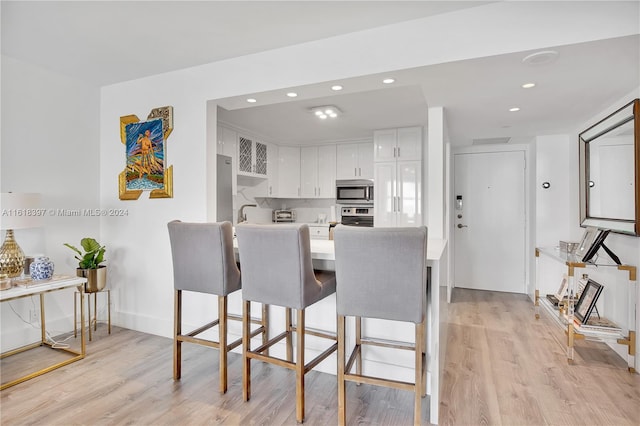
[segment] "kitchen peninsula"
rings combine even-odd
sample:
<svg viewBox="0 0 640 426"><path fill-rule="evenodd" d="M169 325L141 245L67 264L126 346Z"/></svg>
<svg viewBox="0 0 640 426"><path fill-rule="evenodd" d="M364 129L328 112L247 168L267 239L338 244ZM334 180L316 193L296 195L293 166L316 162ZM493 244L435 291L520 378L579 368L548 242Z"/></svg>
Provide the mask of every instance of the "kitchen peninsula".
<svg viewBox="0 0 640 426"><path fill-rule="evenodd" d="M427 320L428 324L426 329L427 353L427 393L430 397L430 423L438 424L439 391L440 375L442 368L440 357L441 350L440 345L441 328L440 319L440 300L446 301L446 294L440 295L441 286L440 262L446 254L447 240L439 239L429 239L427 245L427 265L429 269L427 289ZM383 371L383 375L392 375L401 380L412 381L412 360L401 357L387 358L376 352L371 358L365 355L363 359L363 369L369 368L373 371ZM315 269L326 270L334 270L335 259L334 240L311 240L310 242L311 254ZM321 319L322 324L314 323L315 327L335 332L335 293L317 303L312 317ZM396 336L411 341L413 334L412 328L408 331L409 338L405 338L405 330L400 328L393 322L387 322L373 319L370 328L367 332L370 335L391 340ZM337 374L333 364L329 373ZM237 241L234 237L234 246L237 256ZM279 324L276 320L270 323L276 324L276 329ZM363 328L367 328L366 319Z"/></svg>

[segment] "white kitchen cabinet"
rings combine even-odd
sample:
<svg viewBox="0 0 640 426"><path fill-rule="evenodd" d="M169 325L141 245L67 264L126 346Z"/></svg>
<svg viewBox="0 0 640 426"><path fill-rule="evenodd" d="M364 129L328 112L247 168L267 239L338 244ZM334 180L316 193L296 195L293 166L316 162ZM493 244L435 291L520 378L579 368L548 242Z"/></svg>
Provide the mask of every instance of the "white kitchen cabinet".
<svg viewBox="0 0 640 426"><path fill-rule="evenodd" d="M389 161L387 162L376 162L374 166L374 189L375 193L374 214L374 226L379 227L397 227L422 225L422 161Z"/></svg>
<svg viewBox="0 0 640 426"><path fill-rule="evenodd" d="M379 162L399 160L403 161L410 160L415 160L420 161L422 158L422 127L407 127L409 128L387 129L374 131L374 162Z"/></svg>
<svg viewBox="0 0 640 426"><path fill-rule="evenodd" d="M267 178L268 172L268 145L263 142L255 141L250 137L242 135L238 135L238 153L237 172L239 176L243 176L255 178Z"/></svg>
<svg viewBox="0 0 640 426"><path fill-rule="evenodd" d="M300 193L301 172L300 163L300 147L286 146L278 146L277 187L277 196L280 198L300 198Z"/></svg>
<svg viewBox="0 0 640 426"><path fill-rule="evenodd" d="M278 146L274 144L267 144L267 181L268 179L267 196L270 197L274 197L278 196L279 183L278 180Z"/></svg>
<svg viewBox="0 0 640 426"><path fill-rule="evenodd" d="M237 166L236 168L237 160L237 132L222 126L217 126L217 154L228 156L232 158L232 194L237 195Z"/></svg>
<svg viewBox="0 0 640 426"><path fill-rule="evenodd" d="M338 144L336 147L336 179L372 179L374 174L373 171L373 145L368 142L353 144Z"/></svg>
<svg viewBox="0 0 640 426"><path fill-rule="evenodd" d="M309 225L310 238L318 240L329 240L329 225L327 224L317 225L313 225Z"/></svg>
<svg viewBox="0 0 640 426"><path fill-rule="evenodd" d="M374 212L374 226L417 226L422 225L422 127L407 127L409 128L387 129L374 131L374 191L375 195Z"/></svg>
<svg viewBox="0 0 640 426"><path fill-rule="evenodd" d="M336 149L335 145L327 145L323 146L309 146L301 147L300 152L300 167L301 171L300 192L301 198L335 198L336 162Z"/></svg>

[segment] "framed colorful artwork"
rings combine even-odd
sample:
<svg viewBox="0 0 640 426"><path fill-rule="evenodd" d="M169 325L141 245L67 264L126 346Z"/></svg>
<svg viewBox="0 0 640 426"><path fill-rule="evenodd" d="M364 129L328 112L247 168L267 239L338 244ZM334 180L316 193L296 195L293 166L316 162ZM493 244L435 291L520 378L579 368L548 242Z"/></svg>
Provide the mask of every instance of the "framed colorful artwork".
<svg viewBox="0 0 640 426"><path fill-rule="evenodd" d="M134 200L139 198L143 191L150 191L150 198L173 198L172 166L166 167L166 141L173 128L173 112L171 106L152 109L146 121L141 122L136 115L124 116L120 118L121 130L121 141L125 145L126 163L125 170L119 174L119 195L121 200Z"/></svg>

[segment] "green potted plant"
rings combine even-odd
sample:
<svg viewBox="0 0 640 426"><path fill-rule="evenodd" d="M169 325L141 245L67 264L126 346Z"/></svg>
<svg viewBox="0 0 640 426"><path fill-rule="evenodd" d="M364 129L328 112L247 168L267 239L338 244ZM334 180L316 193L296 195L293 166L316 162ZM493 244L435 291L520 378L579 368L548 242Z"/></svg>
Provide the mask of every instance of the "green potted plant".
<svg viewBox="0 0 640 426"><path fill-rule="evenodd" d="M79 262L77 270L77 276L86 278L85 293L93 293L101 291L106 285L106 265L101 265L104 260L104 254L106 250L105 246L100 245L94 238L83 238L81 241L81 246L84 252L73 246L67 243L63 244L78 254L75 257Z"/></svg>

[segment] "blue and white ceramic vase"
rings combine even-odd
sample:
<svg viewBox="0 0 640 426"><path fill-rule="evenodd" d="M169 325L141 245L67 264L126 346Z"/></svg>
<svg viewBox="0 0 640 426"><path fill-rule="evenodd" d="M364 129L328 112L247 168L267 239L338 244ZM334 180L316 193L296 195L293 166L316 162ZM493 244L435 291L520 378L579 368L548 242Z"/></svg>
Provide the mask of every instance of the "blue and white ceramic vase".
<svg viewBox="0 0 640 426"><path fill-rule="evenodd" d="M54 263L47 257L36 257L29 267L30 275L33 280L47 280L52 278L54 269Z"/></svg>

